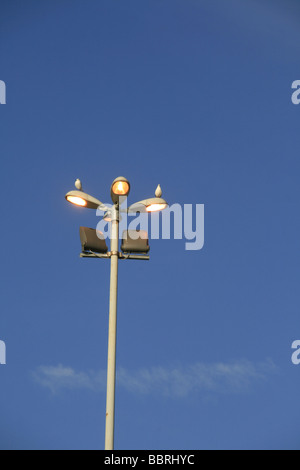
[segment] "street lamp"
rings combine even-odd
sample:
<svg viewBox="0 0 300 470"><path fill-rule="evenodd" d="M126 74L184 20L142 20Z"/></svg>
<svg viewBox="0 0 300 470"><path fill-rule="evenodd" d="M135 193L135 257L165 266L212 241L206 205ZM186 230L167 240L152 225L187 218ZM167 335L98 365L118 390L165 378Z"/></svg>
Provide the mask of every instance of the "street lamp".
<svg viewBox="0 0 300 470"><path fill-rule="evenodd" d="M114 203L118 203L119 199L120 196L127 197L129 193L130 189L130 185L128 180L126 178L122 177L117 177L113 182L111 188L111 197Z"/></svg>
<svg viewBox="0 0 300 470"><path fill-rule="evenodd" d="M67 201L77 206L93 209L97 209L105 212L105 220L109 220L111 225L111 245L109 253L105 242L100 235L96 234L96 230L82 227L80 229L80 235L83 252L80 257L105 258L110 258L111 262L110 285L109 316L108 351L107 382L106 413L105 444L105 450L114 450L114 444L115 389L116 377L116 348L117 314L118 268L118 260L122 259L149 260L148 251L149 253L148 237L146 232L141 231L140 237L130 236L132 231L124 231L122 239L122 254L119 250L119 230L120 212L124 211L128 213L140 212L144 213L164 210L168 205L166 201L161 198L162 192L159 185L156 191L155 198L145 199L136 203L125 209L121 208L122 199L127 197L130 191L130 183L125 177L118 177L113 182L111 186L111 196L114 206L110 209L99 200L82 191L82 186L80 180L76 180L75 185L77 190L68 192L65 197Z"/></svg>
<svg viewBox="0 0 300 470"><path fill-rule="evenodd" d="M67 193L65 197L67 201L75 205L92 209L96 209L104 205L99 200L87 194L82 191L76 190Z"/></svg>

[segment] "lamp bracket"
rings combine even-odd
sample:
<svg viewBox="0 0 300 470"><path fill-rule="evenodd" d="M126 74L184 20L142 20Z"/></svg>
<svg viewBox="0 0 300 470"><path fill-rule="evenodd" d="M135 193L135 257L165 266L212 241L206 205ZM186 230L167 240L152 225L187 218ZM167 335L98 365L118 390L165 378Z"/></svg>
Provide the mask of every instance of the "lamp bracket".
<svg viewBox="0 0 300 470"><path fill-rule="evenodd" d="M110 259L113 254L117 254L119 258L119 259L126 260L150 260L150 256L146 255L141 255L125 254L117 252L109 252L105 254L103 254L92 252L84 252L80 253L80 258L99 258Z"/></svg>

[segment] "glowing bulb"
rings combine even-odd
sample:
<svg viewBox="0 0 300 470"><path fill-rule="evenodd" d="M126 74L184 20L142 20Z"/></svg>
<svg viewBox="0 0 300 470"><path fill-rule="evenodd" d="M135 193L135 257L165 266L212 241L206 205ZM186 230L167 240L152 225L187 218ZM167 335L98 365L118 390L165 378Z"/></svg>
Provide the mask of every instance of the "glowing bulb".
<svg viewBox="0 0 300 470"><path fill-rule="evenodd" d="M167 206L167 204L160 203L158 204L152 204L146 207L147 212L153 212L160 211L164 210Z"/></svg>
<svg viewBox="0 0 300 470"><path fill-rule="evenodd" d="M112 191L115 195L127 195L129 192L129 185L127 182L123 181L119 181L113 184Z"/></svg>
<svg viewBox="0 0 300 470"><path fill-rule="evenodd" d="M79 197L72 196L68 196L67 199L70 203L83 207L85 207L87 205L87 201Z"/></svg>

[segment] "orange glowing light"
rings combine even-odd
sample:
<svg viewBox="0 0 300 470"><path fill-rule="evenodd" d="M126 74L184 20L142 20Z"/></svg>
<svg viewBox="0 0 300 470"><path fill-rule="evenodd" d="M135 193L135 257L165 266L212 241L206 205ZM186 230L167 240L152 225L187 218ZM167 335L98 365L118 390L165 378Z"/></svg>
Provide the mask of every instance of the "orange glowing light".
<svg viewBox="0 0 300 470"><path fill-rule="evenodd" d="M152 204L146 207L147 212L155 212L164 210L167 206L168 205L163 203L159 203L157 204Z"/></svg>
<svg viewBox="0 0 300 470"><path fill-rule="evenodd" d="M127 195L129 192L129 185L127 182L123 181L118 181L113 185L112 190L112 192L116 195Z"/></svg>
<svg viewBox="0 0 300 470"><path fill-rule="evenodd" d="M85 207L87 205L87 201L79 197L72 196L68 196L67 199L70 203L83 207Z"/></svg>

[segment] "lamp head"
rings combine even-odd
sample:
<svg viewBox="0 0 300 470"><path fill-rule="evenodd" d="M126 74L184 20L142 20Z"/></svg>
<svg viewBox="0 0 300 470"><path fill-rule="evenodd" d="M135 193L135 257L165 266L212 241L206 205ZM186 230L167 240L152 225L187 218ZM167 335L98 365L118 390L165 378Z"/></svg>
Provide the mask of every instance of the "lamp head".
<svg viewBox="0 0 300 470"><path fill-rule="evenodd" d="M128 212L130 213L134 213L138 212L142 213L157 212L161 211L167 208L168 204L164 199L155 197L140 201L132 205L128 208Z"/></svg>
<svg viewBox="0 0 300 470"><path fill-rule="evenodd" d="M158 212L163 210L167 208L168 206L168 204L164 201L154 201L146 206L146 211L149 212Z"/></svg>
<svg viewBox="0 0 300 470"><path fill-rule="evenodd" d="M77 206L93 209L98 209L99 206L102 206L102 202L95 198L87 194L82 191L74 190L76 191L71 191L67 193L65 197L67 201Z"/></svg>
<svg viewBox="0 0 300 470"><path fill-rule="evenodd" d="M113 182L111 188L111 196L112 200L115 204L119 202L119 200L120 196L127 197L130 191L130 184L128 180L124 177L117 177Z"/></svg>
<svg viewBox="0 0 300 470"><path fill-rule="evenodd" d="M72 195L66 195L66 200L71 203L78 206L82 207L86 207L87 205L87 201L82 198L78 196Z"/></svg>

